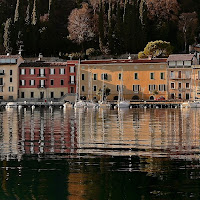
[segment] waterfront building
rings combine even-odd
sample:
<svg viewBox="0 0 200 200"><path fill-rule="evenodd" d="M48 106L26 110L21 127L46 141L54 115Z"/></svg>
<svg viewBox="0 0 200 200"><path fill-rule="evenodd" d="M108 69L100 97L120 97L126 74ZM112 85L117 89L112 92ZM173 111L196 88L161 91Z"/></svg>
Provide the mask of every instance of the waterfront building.
<svg viewBox="0 0 200 200"><path fill-rule="evenodd" d="M198 61L195 55L193 54L174 54L169 56L167 60L168 65L167 69L168 79L168 93L169 99L189 100L195 98L193 94L193 88L192 88L194 76L193 78L193 65L197 65Z"/></svg>
<svg viewBox="0 0 200 200"><path fill-rule="evenodd" d="M25 61L23 59L21 56L22 55L12 55L8 54L6 55L0 55L0 100L3 101L16 101L18 98L19 77L18 70L18 66Z"/></svg>
<svg viewBox="0 0 200 200"><path fill-rule="evenodd" d="M118 100L119 87L123 87L123 95L124 99L129 100L146 100L167 99L167 59L155 59L151 58L149 59L142 59L134 60L130 59L122 60L117 60L113 59L109 60L85 60L81 61L80 78L80 86L79 90L81 95L83 99L92 100L100 100L99 89L106 87L110 89L110 95L108 95L107 100Z"/></svg>
<svg viewBox="0 0 200 200"><path fill-rule="evenodd" d="M34 62L28 62L22 63L19 67L19 100L36 101L58 101L65 100L74 101L76 89L76 69L75 71L77 61L59 62L48 62L36 61Z"/></svg>

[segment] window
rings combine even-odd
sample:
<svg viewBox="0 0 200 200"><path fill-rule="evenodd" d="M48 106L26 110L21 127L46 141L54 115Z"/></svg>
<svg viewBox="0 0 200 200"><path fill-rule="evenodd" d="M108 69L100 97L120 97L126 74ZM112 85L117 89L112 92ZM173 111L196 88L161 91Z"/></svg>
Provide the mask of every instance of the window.
<svg viewBox="0 0 200 200"><path fill-rule="evenodd" d="M164 72L161 72L160 75L160 79L163 80L164 80Z"/></svg>
<svg viewBox="0 0 200 200"><path fill-rule="evenodd" d="M21 69L21 73L19 74L24 75L26 74L26 70L25 69Z"/></svg>
<svg viewBox="0 0 200 200"><path fill-rule="evenodd" d="M200 71L198 71L198 80L200 80Z"/></svg>
<svg viewBox="0 0 200 200"><path fill-rule="evenodd" d="M75 67L74 66L70 66L70 73L75 73Z"/></svg>
<svg viewBox="0 0 200 200"><path fill-rule="evenodd" d="M93 89L94 92L97 91L97 86L95 85L94 84Z"/></svg>
<svg viewBox="0 0 200 200"><path fill-rule="evenodd" d="M74 87L70 87L70 93L74 93L75 91Z"/></svg>
<svg viewBox="0 0 200 200"><path fill-rule="evenodd" d="M171 84L171 89L175 89L175 83L173 81Z"/></svg>
<svg viewBox="0 0 200 200"><path fill-rule="evenodd" d="M181 89L182 87L182 83L180 81L178 84L178 89Z"/></svg>
<svg viewBox="0 0 200 200"><path fill-rule="evenodd" d="M81 88L83 93L85 91L85 87L83 86Z"/></svg>
<svg viewBox="0 0 200 200"><path fill-rule="evenodd" d="M34 98L34 92L29 93L31 94L30 97L33 98Z"/></svg>
<svg viewBox="0 0 200 200"><path fill-rule="evenodd" d="M178 71L178 78L181 78L182 72L180 71Z"/></svg>
<svg viewBox="0 0 200 200"><path fill-rule="evenodd" d="M101 73L101 80L108 80L108 74L107 73L103 73L102 75Z"/></svg>
<svg viewBox="0 0 200 200"><path fill-rule="evenodd" d="M73 84L75 83L75 76L73 75L71 76L70 77L70 83Z"/></svg>
<svg viewBox="0 0 200 200"><path fill-rule="evenodd" d="M62 85L64 85L64 80L62 78L60 81L61 86Z"/></svg>
<svg viewBox="0 0 200 200"><path fill-rule="evenodd" d="M166 91L166 85L165 84L161 84L160 86L159 84L159 91Z"/></svg>
<svg viewBox="0 0 200 200"><path fill-rule="evenodd" d="M138 80L138 73L134 73L134 79L137 80Z"/></svg>
<svg viewBox="0 0 200 200"><path fill-rule="evenodd" d="M4 75L4 70L0 70L0 75Z"/></svg>
<svg viewBox="0 0 200 200"><path fill-rule="evenodd" d="M39 70L39 74L41 77L45 76L45 70L46 69L42 68L40 69Z"/></svg>
<svg viewBox="0 0 200 200"><path fill-rule="evenodd" d="M50 69L50 74L53 75L55 74L55 69L53 68Z"/></svg>
<svg viewBox="0 0 200 200"><path fill-rule="evenodd" d="M149 91L154 91L156 89L156 85L149 85Z"/></svg>
<svg viewBox="0 0 200 200"><path fill-rule="evenodd" d="M122 90L124 90L124 86L123 84L121 88L121 85L117 85L117 91L119 91L122 87Z"/></svg>
<svg viewBox="0 0 200 200"><path fill-rule="evenodd" d="M94 80L97 80L97 74L94 74L93 77Z"/></svg>
<svg viewBox="0 0 200 200"><path fill-rule="evenodd" d="M10 70L10 75L12 75L12 70Z"/></svg>
<svg viewBox="0 0 200 200"><path fill-rule="evenodd" d="M174 71L170 71L170 77L171 79L175 78L175 76Z"/></svg>
<svg viewBox="0 0 200 200"><path fill-rule="evenodd" d="M180 99L182 99L182 94L180 92L178 95L179 100Z"/></svg>
<svg viewBox="0 0 200 200"><path fill-rule="evenodd" d="M3 87L0 87L0 92L3 92Z"/></svg>
<svg viewBox="0 0 200 200"><path fill-rule="evenodd" d="M122 74L120 72L118 75L118 80L121 80L122 78Z"/></svg>
<svg viewBox="0 0 200 200"><path fill-rule="evenodd" d="M40 82L40 87L43 88L45 87L45 80L40 80L39 84Z"/></svg>
<svg viewBox="0 0 200 200"><path fill-rule="evenodd" d="M54 80L52 79L51 78L50 83L53 87L54 83Z"/></svg>
<svg viewBox="0 0 200 200"><path fill-rule="evenodd" d="M3 83L3 78L0 78L0 84L2 87Z"/></svg>
<svg viewBox="0 0 200 200"><path fill-rule="evenodd" d="M186 93L186 99L189 100L190 96L190 94L188 93Z"/></svg>
<svg viewBox="0 0 200 200"><path fill-rule="evenodd" d="M50 95L51 98L54 98L54 92L51 92Z"/></svg>
<svg viewBox="0 0 200 200"><path fill-rule="evenodd" d="M9 89L8 87L9 92L13 92L14 90L13 86L9 86Z"/></svg>
<svg viewBox="0 0 200 200"><path fill-rule="evenodd" d="M3 96L0 96L0 100L3 100Z"/></svg>
<svg viewBox="0 0 200 200"><path fill-rule="evenodd" d="M64 68L60 68L60 74L64 75L65 73L65 69Z"/></svg>
<svg viewBox="0 0 200 200"><path fill-rule="evenodd" d="M154 79L154 73L150 73L150 78L151 80Z"/></svg>
<svg viewBox="0 0 200 200"><path fill-rule="evenodd" d="M29 83L29 85L34 86L35 84L35 80L30 80Z"/></svg>
<svg viewBox="0 0 200 200"><path fill-rule="evenodd" d="M23 86L27 83L26 82L25 80L20 80L20 85Z"/></svg>
<svg viewBox="0 0 200 200"><path fill-rule="evenodd" d="M85 76L86 75L82 74L82 80L85 80Z"/></svg>
<svg viewBox="0 0 200 200"><path fill-rule="evenodd" d="M186 79L190 79L190 71L185 71L185 77Z"/></svg>
<svg viewBox="0 0 200 200"><path fill-rule="evenodd" d="M21 98L25 98L25 93L23 92L21 92Z"/></svg>
<svg viewBox="0 0 200 200"><path fill-rule="evenodd" d="M64 92L62 92L60 93L61 97L64 96Z"/></svg>
<svg viewBox="0 0 200 200"><path fill-rule="evenodd" d="M13 80L11 76L10 78L10 82L11 84Z"/></svg>
<svg viewBox="0 0 200 200"><path fill-rule="evenodd" d="M186 83L186 89L189 89L190 87L190 83Z"/></svg>
<svg viewBox="0 0 200 200"><path fill-rule="evenodd" d="M29 73L31 74L29 75L34 75L35 73L35 69L30 69Z"/></svg>
<svg viewBox="0 0 200 200"><path fill-rule="evenodd" d="M133 90L134 92L138 92L140 89L140 85L133 85Z"/></svg>

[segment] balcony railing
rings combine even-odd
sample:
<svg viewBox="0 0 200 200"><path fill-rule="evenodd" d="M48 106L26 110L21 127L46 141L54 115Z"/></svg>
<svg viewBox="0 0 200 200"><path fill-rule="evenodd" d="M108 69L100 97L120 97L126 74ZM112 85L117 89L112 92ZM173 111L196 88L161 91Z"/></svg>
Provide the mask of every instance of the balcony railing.
<svg viewBox="0 0 200 200"><path fill-rule="evenodd" d="M38 88L46 88L46 85L38 85Z"/></svg>
<svg viewBox="0 0 200 200"><path fill-rule="evenodd" d="M73 85L77 84L76 83L76 81L69 81L68 84Z"/></svg>
<svg viewBox="0 0 200 200"><path fill-rule="evenodd" d="M37 77L46 77L46 74L37 74Z"/></svg>

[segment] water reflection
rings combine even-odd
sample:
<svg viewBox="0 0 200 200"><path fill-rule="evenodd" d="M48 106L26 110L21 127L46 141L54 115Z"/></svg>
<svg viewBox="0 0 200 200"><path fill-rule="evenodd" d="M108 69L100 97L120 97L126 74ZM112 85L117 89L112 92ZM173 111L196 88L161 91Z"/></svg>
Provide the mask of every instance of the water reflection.
<svg viewBox="0 0 200 200"><path fill-rule="evenodd" d="M199 166L200 110L196 109L132 109L128 110L86 109L55 109L51 108L37 109L13 109L0 109L0 154L1 158L0 167L0 199L68 199L73 200L104 199L113 199L117 200L126 199L199 199L200 195L199 184L200 173Z"/></svg>
<svg viewBox="0 0 200 200"><path fill-rule="evenodd" d="M200 113L199 109L135 109L129 110L83 109L42 109L10 109L0 111L0 143L1 141L0 155L2 159L17 158L19 161L23 155L64 154L80 156L78 155L82 154L109 155L117 156L138 155L156 157L166 157L188 159L198 158L199 149L200 123L199 117Z"/></svg>

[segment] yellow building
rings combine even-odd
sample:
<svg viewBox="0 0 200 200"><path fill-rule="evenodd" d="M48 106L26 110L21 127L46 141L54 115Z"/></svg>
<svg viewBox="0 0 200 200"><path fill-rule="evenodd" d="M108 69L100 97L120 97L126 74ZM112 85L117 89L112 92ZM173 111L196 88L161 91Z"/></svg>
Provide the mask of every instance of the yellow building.
<svg viewBox="0 0 200 200"><path fill-rule="evenodd" d="M94 99L98 100L101 98L97 91L104 86L110 88L110 94L107 98L107 100L117 100L118 98L119 89L122 85L123 91L123 95L124 99L129 100L152 100L161 98L163 99L167 99L167 64L166 59L154 59L132 60L131 59L125 60L112 60L105 60L81 61L80 72L80 82L79 86L80 96L84 99L90 100Z"/></svg>
<svg viewBox="0 0 200 200"><path fill-rule="evenodd" d="M0 100L9 101L16 101L18 97L19 80L18 67L22 62L24 62L23 58L19 55L11 55L7 54L9 55L0 55Z"/></svg>
<svg viewBox="0 0 200 200"><path fill-rule="evenodd" d="M193 66L198 64L197 63L197 59L194 54L173 54L175 55L170 55L167 60L168 64L167 70L168 72L168 93L169 99L177 99L188 100L193 99L195 98L193 94L192 86L194 77L193 76L194 72L193 71Z"/></svg>

